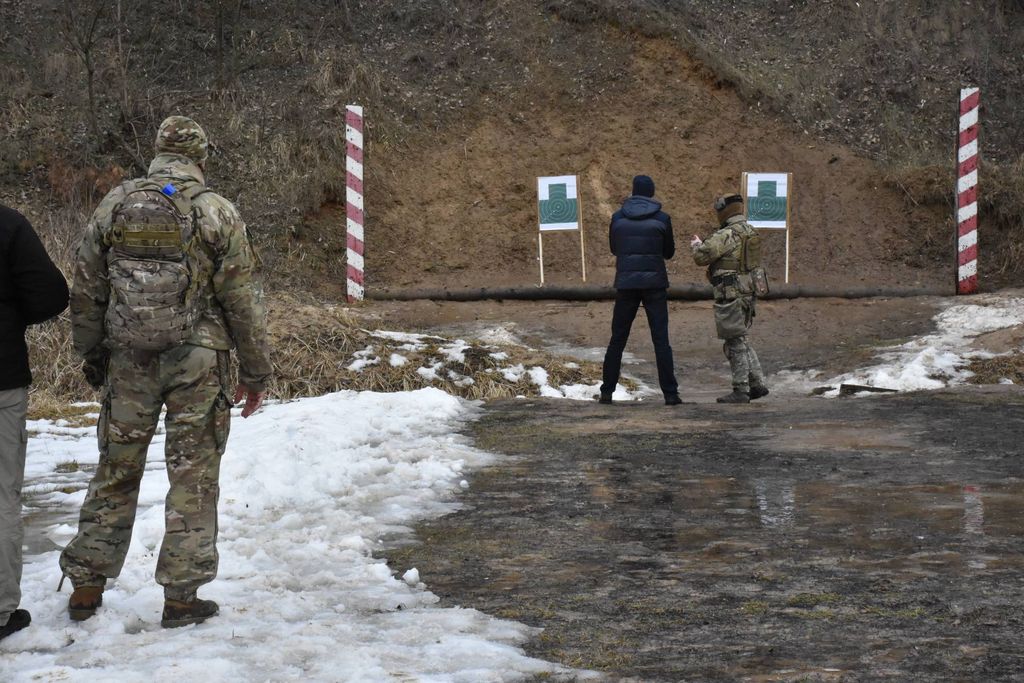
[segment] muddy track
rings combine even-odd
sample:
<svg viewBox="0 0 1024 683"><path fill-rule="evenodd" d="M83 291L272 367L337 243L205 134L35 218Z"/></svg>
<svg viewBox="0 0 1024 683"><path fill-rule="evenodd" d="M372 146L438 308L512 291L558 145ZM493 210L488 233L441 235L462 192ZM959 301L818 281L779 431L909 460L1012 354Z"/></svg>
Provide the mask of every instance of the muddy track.
<svg viewBox="0 0 1024 683"><path fill-rule="evenodd" d="M1024 437L1024 396L1019 389L993 388L899 395L868 399L777 399L742 407L690 404L673 409L651 403L614 407L554 401L515 401L492 404L470 431L480 448L512 456L473 477L462 511L418 528L421 545L390 551L389 559L397 568L418 567L426 584L448 604L473 607L545 629L527 648L536 656L607 673L611 680L675 681L908 680L1020 681L1024 592L1024 483L1020 444Z"/></svg>

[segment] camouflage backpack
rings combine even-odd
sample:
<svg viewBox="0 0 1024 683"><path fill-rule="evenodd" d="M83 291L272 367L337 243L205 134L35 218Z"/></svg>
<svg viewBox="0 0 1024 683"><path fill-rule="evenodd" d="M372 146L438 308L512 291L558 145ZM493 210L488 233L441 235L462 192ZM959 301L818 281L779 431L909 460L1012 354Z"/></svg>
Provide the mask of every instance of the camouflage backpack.
<svg viewBox="0 0 1024 683"><path fill-rule="evenodd" d="M174 185L144 178L126 183L126 197L113 209L110 233L106 236L108 272L111 296L106 315L106 331L114 343L133 349L162 351L189 341L204 311L202 284L211 271L192 210L193 200L207 190L202 184L195 184L179 190Z"/></svg>
<svg viewBox="0 0 1024 683"><path fill-rule="evenodd" d="M761 235L751 226L744 221L745 231L732 226L732 231L741 241L738 257L738 271L742 274L749 274L751 278L751 285L754 295L763 296L769 293L768 277L765 270L762 266L761 247Z"/></svg>

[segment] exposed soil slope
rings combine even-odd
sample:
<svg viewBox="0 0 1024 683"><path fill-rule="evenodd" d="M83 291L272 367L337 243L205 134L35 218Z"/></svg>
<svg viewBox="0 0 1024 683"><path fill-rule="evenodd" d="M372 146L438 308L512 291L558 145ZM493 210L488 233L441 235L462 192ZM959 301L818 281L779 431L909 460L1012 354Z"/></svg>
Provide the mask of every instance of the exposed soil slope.
<svg viewBox="0 0 1024 683"><path fill-rule="evenodd" d="M336 295L343 291L344 224L333 205L344 197L344 105L360 101L368 111L369 286L527 284L536 280L535 176L577 172L583 177L588 260L593 281L608 282L611 267L602 236L609 215L637 171L654 174L683 246L692 227L709 225L709 198L736 185L743 170L782 170L796 173L793 279L840 284L884 280L904 285L944 283L952 279L947 169L954 90L960 83L978 83L985 93L984 157L1004 164L999 186L983 184L982 243L1016 255L1024 228L1014 207L1024 204L1024 165L1010 166L1020 155L1024 32L1020 0L985 0L979 3L771 3L725 0L683 4L666 0L536 0L516 4L488 0L218 0L211 2L0 0L0 198L45 226L49 244L73 245L85 214L112 183L145 167L154 128L168 112L190 113L204 122L215 142L209 173L214 187L240 204L263 255L273 285ZM577 274L577 243L564 233L547 241L552 281L571 281ZM1024 259L982 257L981 272L1017 272ZM671 274L679 281L700 278L682 253ZM925 166L931 185L904 182L906 167ZM768 249L774 276L783 274L778 235ZM895 169L900 183L885 182Z"/></svg>
<svg viewBox="0 0 1024 683"><path fill-rule="evenodd" d="M379 173L382 184L369 186L370 215L368 270L371 285L447 285L452 286L522 284L537 281L536 176L579 173L583 200L588 270L591 281L611 283L615 263L607 248L607 220L629 190L632 174L653 175L666 210L673 215L679 253L669 268L676 281L700 281L704 274L689 258L687 244L693 231L708 235L714 219L710 204L717 194L738 189L742 171L792 171L795 185L791 266L792 280L836 285L882 282L911 286L945 284L952 276L942 263L928 263L929 268L911 268L904 264L920 251L914 237L925 225L943 221L946 216L935 211L907 211L904 197L882 183L882 171L869 159L795 131L743 102L732 88L717 85L703 66L668 41L632 41L628 80L588 105L500 112L472 124L414 155L379 154L372 163L388 166L389 174ZM555 283L580 281L580 250L574 234L560 233L545 236L546 276ZM782 232L769 235L768 256L772 275L781 281L784 268L784 241Z"/></svg>

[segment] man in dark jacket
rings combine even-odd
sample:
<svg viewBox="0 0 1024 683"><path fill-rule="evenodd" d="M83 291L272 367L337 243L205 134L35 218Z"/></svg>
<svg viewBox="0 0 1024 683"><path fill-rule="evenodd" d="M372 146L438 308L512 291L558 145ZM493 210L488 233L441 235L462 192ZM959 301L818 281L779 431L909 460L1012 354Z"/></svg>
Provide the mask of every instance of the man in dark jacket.
<svg viewBox="0 0 1024 683"><path fill-rule="evenodd" d="M661 210L662 204L654 199L655 187L651 177L640 175L633 178L633 193L612 217L609 236L611 252L617 257L615 286L617 293L612 322L612 335L604 360L600 403L610 403L620 375L622 355L638 308L643 302L654 346L660 386L667 405L679 405L678 385L674 375L672 351L668 337L667 274L665 260L673 258L675 247L670 216Z"/></svg>
<svg viewBox="0 0 1024 683"><path fill-rule="evenodd" d="M23 530L21 518L21 491L24 475L27 442L26 425L28 390L31 378L25 335L27 325L40 323L57 315L67 307L69 295L65 278L51 261L29 222L18 212L0 205L0 640L30 624L30 616L27 610L19 609Z"/></svg>

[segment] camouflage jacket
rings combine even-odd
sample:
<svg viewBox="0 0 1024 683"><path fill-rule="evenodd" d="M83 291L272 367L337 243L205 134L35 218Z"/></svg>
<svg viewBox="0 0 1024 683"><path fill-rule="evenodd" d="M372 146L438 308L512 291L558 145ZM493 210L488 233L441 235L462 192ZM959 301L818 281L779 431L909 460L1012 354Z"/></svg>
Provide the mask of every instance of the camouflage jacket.
<svg viewBox="0 0 1024 683"><path fill-rule="evenodd" d="M206 303L205 313L188 343L218 350L237 348L241 382L254 390L264 390L272 372L266 329L266 315L259 286L254 277L256 258L248 239L245 225L232 202L212 192L205 192L194 199L193 209L201 236L214 258L212 277L203 286L202 296ZM71 311L74 347L88 362L104 357L110 344L104 332L104 320L110 296L107 255L113 210L125 196L124 185L109 192L96 209L87 225L77 256L71 294ZM171 182L180 187L206 182L202 170L186 157L162 153L154 159L149 168L148 177Z"/></svg>
<svg viewBox="0 0 1024 683"><path fill-rule="evenodd" d="M715 275L731 274L737 272L741 249L743 243L735 230L744 231L744 226L749 230L753 230L746 222L744 216L734 216L727 219L725 224L699 245L693 248L693 257L697 265L708 266L708 279Z"/></svg>

